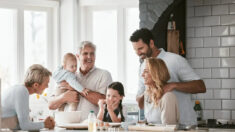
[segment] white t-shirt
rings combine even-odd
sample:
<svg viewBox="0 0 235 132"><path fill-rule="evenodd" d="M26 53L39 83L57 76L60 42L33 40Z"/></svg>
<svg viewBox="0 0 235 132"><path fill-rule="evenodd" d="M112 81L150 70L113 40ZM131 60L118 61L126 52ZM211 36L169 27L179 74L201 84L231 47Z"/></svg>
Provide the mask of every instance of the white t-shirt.
<svg viewBox="0 0 235 132"><path fill-rule="evenodd" d="M112 79L111 75L108 71L98 68L95 67L89 71L86 75L84 75L79 71L77 75L78 80L83 87L93 91L98 92L102 94L106 95L106 93L108 85L112 83ZM80 99L77 110L80 111L82 111L81 121L82 121L88 118L88 115L91 110L93 110L97 116L97 114L99 109L99 107L91 103L86 99L84 97L80 96ZM65 111L67 108L68 107L65 107Z"/></svg>
<svg viewBox="0 0 235 132"><path fill-rule="evenodd" d="M9 127L13 129L32 130L38 130L45 127L43 122L40 122L36 123L29 120L29 111L30 113L29 104L29 93L27 89L24 85L16 85L4 90L1 95L2 113L2 119L7 122L6 123L2 122L2 124L4 124L8 127ZM11 125L15 124L18 126L13 126ZM18 120L18 122L17 123L17 118ZM18 117L16 118L13 117ZM16 120L11 120L14 119Z"/></svg>
<svg viewBox="0 0 235 132"><path fill-rule="evenodd" d="M168 69L170 76L170 80L167 82L185 82L195 80L200 80L200 78L194 71L188 63L186 59L179 55L173 53L167 52L166 52L162 49L160 49L161 51L157 58L161 59L165 62ZM191 99L191 94L182 92L181 91L173 90L173 92L176 96L178 100L180 114L180 118L179 123L182 124L189 125L193 125L197 124L196 118L196 114L194 110L193 109L193 105ZM139 95L145 91L144 79L143 78L141 75L145 67L145 63L143 62L140 67L140 73L139 71L140 76L139 81L139 87L137 95Z"/></svg>

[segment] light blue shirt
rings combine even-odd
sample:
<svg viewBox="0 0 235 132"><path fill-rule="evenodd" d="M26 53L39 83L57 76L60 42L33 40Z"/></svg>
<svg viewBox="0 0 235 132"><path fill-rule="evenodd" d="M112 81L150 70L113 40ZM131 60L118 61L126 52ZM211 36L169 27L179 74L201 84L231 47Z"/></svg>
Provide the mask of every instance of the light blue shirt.
<svg viewBox="0 0 235 132"><path fill-rule="evenodd" d="M73 88L79 92L82 92L83 88L84 89L80 83L79 82L75 74L64 69L63 66L61 66L57 68L55 72L53 72L52 76L54 80L58 83L62 82L60 81L65 81Z"/></svg>
<svg viewBox="0 0 235 132"><path fill-rule="evenodd" d="M191 67L186 60L186 59L179 55L173 53L167 52L162 49L159 50L161 50L160 54L156 57L161 59L166 63L170 76L170 80L167 82L185 82L195 80L200 80L200 78L194 71ZM196 118L196 114L194 110L193 111L193 106L190 93L185 93L180 91L174 90L173 91L173 92L176 96L178 100L180 114L180 118L179 122L180 124L191 125L196 125L197 123ZM145 67L145 63L143 62L140 67L139 86L138 92L137 95L138 95L142 94L145 90L144 80L142 76L141 75Z"/></svg>
<svg viewBox="0 0 235 132"><path fill-rule="evenodd" d="M27 89L24 85L16 85L4 90L1 95L2 114L2 118L8 118L17 116L19 124L16 129L29 130L38 130L44 128L44 123L42 122L33 122L29 120L29 111L30 113L29 104L29 93Z"/></svg>

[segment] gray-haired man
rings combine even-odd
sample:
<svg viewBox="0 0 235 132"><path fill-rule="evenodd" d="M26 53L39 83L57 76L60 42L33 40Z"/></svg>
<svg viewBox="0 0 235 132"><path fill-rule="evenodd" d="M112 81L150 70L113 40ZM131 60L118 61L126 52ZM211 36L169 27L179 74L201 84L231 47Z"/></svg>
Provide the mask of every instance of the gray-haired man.
<svg viewBox="0 0 235 132"><path fill-rule="evenodd" d="M77 76L78 80L84 88L86 88L90 90L88 95L86 97L84 94L80 93L79 94L75 91L68 90L68 91L60 96L56 97L53 98L49 103L49 108L51 109L55 109L59 108L62 104L69 102L79 102L77 110L82 112L81 121L87 119L90 110L93 110L97 115L98 111L98 100L100 99L104 99L106 94L107 86L112 82L112 78L110 73L108 71L95 67L95 56L96 46L90 42L88 41L84 41L79 48L77 53L76 55L80 63L79 71L77 72ZM67 89L71 89L71 85L70 87L67 83L61 83L61 85L59 86L66 87Z"/></svg>

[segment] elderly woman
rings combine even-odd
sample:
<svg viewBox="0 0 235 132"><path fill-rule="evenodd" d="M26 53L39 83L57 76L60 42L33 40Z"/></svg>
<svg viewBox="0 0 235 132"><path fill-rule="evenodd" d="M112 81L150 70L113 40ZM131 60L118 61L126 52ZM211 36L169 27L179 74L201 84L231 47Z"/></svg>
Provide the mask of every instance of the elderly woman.
<svg viewBox="0 0 235 132"><path fill-rule="evenodd" d="M29 104L29 95L36 93L37 94L42 94L44 90L48 87L49 79L50 75L51 77L51 72L42 66L38 64L35 64L28 68L26 75L25 74L24 84L22 85L16 85L9 88L4 91L3 92L1 97L2 103L2 128L18 129L25 130L38 130L42 128L50 128L48 129L54 128L55 123L53 118L49 117L46 118L44 122L33 122L29 120L29 111L30 113Z"/></svg>
<svg viewBox="0 0 235 132"><path fill-rule="evenodd" d="M145 114L147 121L148 122L160 124L178 124L179 119L179 115L177 99L175 95L171 92L164 93L163 86L167 84L167 82L170 78L170 76L167 68L163 60L155 58L149 58L145 60L145 68L142 74L143 78L144 78L144 82L147 88L144 95L144 104Z"/></svg>

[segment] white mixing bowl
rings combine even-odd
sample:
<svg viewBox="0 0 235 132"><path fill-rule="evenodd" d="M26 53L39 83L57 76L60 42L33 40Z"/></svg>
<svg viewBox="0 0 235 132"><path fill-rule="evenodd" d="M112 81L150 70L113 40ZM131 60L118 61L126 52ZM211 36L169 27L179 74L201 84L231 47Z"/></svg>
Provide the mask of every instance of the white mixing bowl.
<svg viewBox="0 0 235 132"><path fill-rule="evenodd" d="M55 121L58 123L78 123L80 122L81 112L82 111L75 111L61 112L59 112L59 111L55 113Z"/></svg>

